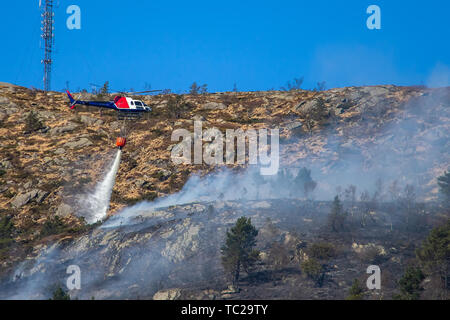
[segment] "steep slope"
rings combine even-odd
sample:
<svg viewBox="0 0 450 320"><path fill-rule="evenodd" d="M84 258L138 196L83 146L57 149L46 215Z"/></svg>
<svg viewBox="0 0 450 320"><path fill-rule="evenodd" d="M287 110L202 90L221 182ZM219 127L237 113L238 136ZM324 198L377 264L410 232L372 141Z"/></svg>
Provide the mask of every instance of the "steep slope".
<svg viewBox="0 0 450 320"><path fill-rule="evenodd" d="M170 159L170 151L174 144L170 139L173 129L183 128L193 131L193 119L202 120L204 128L280 128L281 132L281 173L305 166L312 169L314 179L319 183L314 196L319 199L329 199L337 192L335 188L355 184L362 190L373 188L376 179L383 178L386 184L396 180L403 186L410 183L415 185L421 200L432 200L437 198L436 178L448 168L450 161L448 132L450 127L450 88L432 89L415 87L375 86L342 88L319 92L301 90L285 92L248 92L177 96L173 95L147 96L143 100L155 110L141 120L126 124L128 143L125 148L111 199L110 214L137 202L166 196L179 191L194 172L206 173L218 169L204 165L174 165ZM3 138L0 147L0 206L2 217L12 217L14 244L2 252L2 270L7 270L37 243L68 235L72 237L88 231L78 215L85 195L93 190L114 157L114 140L124 128L114 113L79 107L74 110L68 109L65 94L56 92L45 93L2 83L0 87L0 133ZM281 193L267 192L277 198L286 196L280 188L276 188Z"/></svg>

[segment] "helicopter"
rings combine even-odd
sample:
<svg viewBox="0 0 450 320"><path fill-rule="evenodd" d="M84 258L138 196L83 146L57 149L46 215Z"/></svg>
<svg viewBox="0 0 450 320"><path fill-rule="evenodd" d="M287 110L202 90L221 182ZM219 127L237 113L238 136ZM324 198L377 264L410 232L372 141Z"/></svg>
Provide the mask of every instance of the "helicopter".
<svg viewBox="0 0 450 320"><path fill-rule="evenodd" d="M143 113L152 111L151 107L147 106L143 101L134 99L129 97L119 95L115 96L114 100L109 102L101 101L90 101L78 100L74 98L70 92L67 89L66 92L70 102L70 109L74 109L76 105L81 105L92 106L100 108L112 109L118 111L121 116L131 115L138 116ZM146 91L149 92L155 92L160 90Z"/></svg>
<svg viewBox="0 0 450 320"><path fill-rule="evenodd" d="M139 118L144 113L153 111L150 107L143 102L143 101L120 95L115 96L114 100L109 102L103 101L88 101L75 99L69 91L70 90L66 90L66 92L70 102L70 109L74 109L76 105L94 106L95 107L116 110L118 113L118 118L124 120L120 135L116 141L116 145L120 150L124 147L127 141L128 129L125 121L126 119ZM147 90L149 91L135 92L133 94L163 91L161 90Z"/></svg>

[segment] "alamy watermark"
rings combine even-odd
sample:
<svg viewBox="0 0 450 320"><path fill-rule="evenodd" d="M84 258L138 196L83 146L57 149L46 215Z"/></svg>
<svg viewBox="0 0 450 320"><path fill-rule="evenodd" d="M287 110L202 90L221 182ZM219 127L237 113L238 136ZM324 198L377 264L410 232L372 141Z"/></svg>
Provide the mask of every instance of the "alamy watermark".
<svg viewBox="0 0 450 320"><path fill-rule="evenodd" d="M75 29L80 30L81 28L81 10L79 6L77 5L71 5L67 7L66 12L66 13L70 15L67 19L66 21L66 25L69 30L73 30Z"/></svg>
<svg viewBox="0 0 450 320"><path fill-rule="evenodd" d="M210 165L237 164L245 164L247 152L246 147L248 140L248 163L252 165L260 164L260 171L261 175L273 175L277 174L279 166L279 129L270 129L270 145L268 145L268 129L254 129L250 128L245 131L241 129L226 129L225 135L218 129L213 127L203 131L201 121L194 121L194 131L193 133L185 129L177 129L172 132L171 141L179 141L182 137L182 141L175 145L171 151L171 159L176 164L200 164L204 163ZM203 141L208 142L203 149ZM224 143L225 145L225 162L224 159ZM193 160L192 157L192 145L193 147Z"/></svg>
<svg viewBox="0 0 450 320"><path fill-rule="evenodd" d="M80 290L81 288L81 270L79 266L77 265L71 265L67 267L66 273L71 275L67 278L66 285L68 289L69 290Z"/></svg>
<svg viewBox="0 0 450 320"><path fill-rule="evenodd" d="M381 270L379 266L375 265L371 265L366 269L367 274L371 274L368 278L366 282L366 285L369 290L372 290L377 289L377 290L381 289Z"/></svg>
<svg viewBox="0 0 450 320"><path fill-rule="evenodd" d="M371 5L367 8L366 13L371 15L367 18L366 25L369 30L375 30L373 29L380 30L381 28L381 10L379 6L377 5Z"/></svg>

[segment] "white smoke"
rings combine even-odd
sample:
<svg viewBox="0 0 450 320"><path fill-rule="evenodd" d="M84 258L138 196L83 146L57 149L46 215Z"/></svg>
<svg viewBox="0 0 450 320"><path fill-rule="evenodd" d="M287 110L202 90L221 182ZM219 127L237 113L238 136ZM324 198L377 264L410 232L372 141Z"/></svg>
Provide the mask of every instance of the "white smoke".
<svg viewBox="0 0 450 320"><path fill-rule="evenodd" d="M381 178L385 191L394 180L404 187L407 183L413 185L418 192L419 200L424 200L429 197L428 193L436 184L432 171L438 158L442 164L448 164L450 159L446 150L448 144L447 105L446 90L434 90L408 102L397 111L397 115L390 120L376 117L358 122L358 131L346 137L341 137L335 127L323 132L322 140L327 142L326 150L318 155L313 152L307 157L286 165L279 171L286 170L291 176L295 176L300 168L305 167L311 170L312 179L317 182L317 187L312 195L317 200L330 200L338 193L337 188L342 189L352 184L358 187L358 196L363 191L375 192L375 182ZM256 167L238 172L228 169L202 177L196 174L188 180L180 192L158 199L153 202L142 202L125 209L109 219L102 227L111 228L139 222L139 216L147 215L159 208L196 202L228 201L271 199L303 198L301 190L290 181L276 176L260 176ZM380 101L374 107L378 113L383 114L392 109L388 102ZM354 135L365 136L360 145L353 139ZM437 110L443 110L439 118L435 116ZM306 151L310 150L308 145L303 145ZM372 143L370 138L376 139L376 143Z"/></svg>
<svg viewBox="0 0 450 320"><path fill-rule="evenodd" d="M234 172L228 169L202 177L198 175L194 175L188 179L183 188L180 192L158 199L153 202L144 201L125 209L105 222L101 227L106 228L112 228L133 223L132 219L139 216L139 215L154 211L155 209L201 201L206 202L222 200L226 201L250 199L255 199L259 196L256 191L256 180L252 178L259 174L259 168L253 167L240 173ZM270 194L266 194L264 198L269 198Z"/></svg>
<svg viewBox="0 0 450 320"><path fill-rule="evenodd" d="M90 224L98 222L106 217L109 206L112 190L114 186L115 180L116 175L120 164L121 155L121 151L122 150L118 149L114 160L110 169L107 173L103 180L97 185L93 193L88 194L87 196L80 200L81 214L86 220L86 222Z"/></svg>
<svg viewBox="0 0 450 320"><path fill-rule="evenodd" d="M430 75L427 80L427 86L432 88L436 88L450 86L450 67L441 63L438 63L433 69Z"/></svg>

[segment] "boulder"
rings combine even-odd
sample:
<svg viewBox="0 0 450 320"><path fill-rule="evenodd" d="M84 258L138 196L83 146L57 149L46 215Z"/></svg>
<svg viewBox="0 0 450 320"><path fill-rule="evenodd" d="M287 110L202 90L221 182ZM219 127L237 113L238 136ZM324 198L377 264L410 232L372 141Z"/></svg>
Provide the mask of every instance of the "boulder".
<svg viewBox="0 0 450 320"><path fill-rule="evenodd" d="M311 112L319 106L319 100L315 99L311 99L313 100L303 101L294 109L297 111L303 113L307 113Z"/></svg>
<svg viewBox="0 0 450 320"><path fill-rule="evenodd" d="M78 127L78 125L72 122L70 122L64 126L58 127L53 128L49 131L51 135L61 134L63 133L70 132L74 130Z"/></svg>
<svg viewBox="0 0 450 320"><path fill-rule="evenodd" d="M66 152L64 148L58 148L54 153L59 155L60 154L64 154Z"/></svg>
<svg viewBox="0 0 450 320"><path fill-rule="evenodd" d="M37 195L35 199L34 199L36 203L42 203L42 202L49 194L49 192L41 190L37 190Z"/></svg>
<svg viewBox="0 0 450 320"><path fill-rule="evenodd" d="M38 111L38 117L41 119L47 120L51 119L55 119L56 117L55 118L55 113L50 111Z"/></svg>
<svg viewBox="0 0 450 320"><path fill-rule="evenodd" d="M160 181L164 181L168 179L172 174L172 172L168 170L164 169L162 169L158 172L158 176Z"/></svg>
<svg viewBox="0 0 450 320"><path fill-rule="evenodd" d="M65 217L73 213L74 211L72 207L73 206L67 205L69 204L61 203L56 212L56 215L61 217Z"/></svg>
<svg viewBox="0 0 450 320"><path fill-rule="evenodd" d="M173 229L169 230L169 235L176 234L175 238L167 239L165 243L165 247L161 251L162 256L163 256L172 262L175 263L185 260L189 256L197 252L199 248L199 233L202 225L197 224L193 224L190 218L184 219L182 224L178 225Z"/></svg>
<svg viewBox="0 0 450 320"><path fill-rule="evenodd" d="M199 121L203 122L206 121L206 118L200 115L196 115L191 118L191 119L195 121Z"/></svg>
<svg viewBox="0 0 450 320"><path fill-rule="evenodd" d="M84 137L83 138L65 143L64 146L65 146L72 149L78 149L84 147L86 147L92 145L92 142L88 139Z"/></svg>
<svg viewBox="0 0 450 320"><path fill-rule="evenodd" d="M95 125L99 125L103 124L103 121L99 119L96 118L83 115L80 117L80 121L85 124L89 126Z"/></svg>
<svg viewBox="0 0 450 320"><path fill-rule="evenodd" d="M202 109L207 110L222 110L226 108L226 106L222 103L212 102L208 102L202 106Z"/></svg>
<svg viewBox="0 0 450 320"><path fill-rule="evenodd" d="M181 294L181 289L175 288L173 289L161 290L155 293L153 297L153 300L176 300L180 298Z"/></svg>
<svg viewBox="0 0 450 320"><path fill-rule="evenodd" d="M16 208L19 208L33 201L37 203L41 203L48 195L49 194L48 192L37 189L32 189L34 190L24 193L22 193L18 195L12 200L11 205Z"/></svg>
<svg viewBox="0 0 450 320"><path fill-rule="evenodd" d="M222 298L229 298L234 294L239 293L240 289L236 287L232 286L234 285L229 285L227 289L222 291L221 292Z"/></svg>
<svg viewBox="0 0 450 320"><path fill-rule="evenodd" d="M296 129L302 126L302 122L298 121L293 121L295 122L291 122L284 125L285 129L290 130Z"/></svg>
<svg viewBox="0 0 450 320"><path fill-rule="evenodd" d="M32 181L27 181L23 186L24 189L30 189L32 187L33 183Z"/></svg>
<svg viewBox="0 0 450 320"><path fill-rule="evenodd" d="M377 86L375 87L363 87L361 90L362 92L370 94L372 96L386 96L390 92L388 88L382 87Z"/></svg>
<svg viewBox="0 0 450 320"><path fill-rule="evenodd" d="M148 189L154 187L154 185L148 181L143 179L136 179L134 183L137 188L144 189Z"/></svg>
<svg viewBox="0 0 450 320"><path fill-rule="evenodd" d="M16 104L12 102L6 97L0 97L0 111L1 113L6 115L10 115L19 111Z"/></svg>

